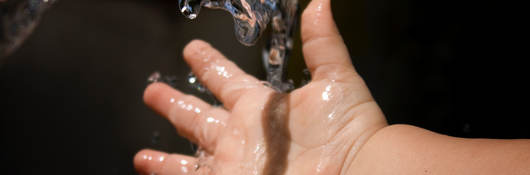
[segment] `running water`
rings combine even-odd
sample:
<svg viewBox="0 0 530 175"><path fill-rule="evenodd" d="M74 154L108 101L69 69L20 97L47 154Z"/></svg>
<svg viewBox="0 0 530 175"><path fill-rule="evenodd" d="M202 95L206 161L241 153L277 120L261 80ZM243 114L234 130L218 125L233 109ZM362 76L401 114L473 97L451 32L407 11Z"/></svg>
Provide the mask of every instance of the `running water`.
<svg viewBox="0 0 530 175"><path fill-rule="evenodd" d="M292 49L293 45L292 37L293 29L296 25L298 5L298 0L179 0L179 8L181 13L190 19L195 19L199 13L202 7L214 9L221 9L230 12L234 18L235 34L238 40L243 44L247 46L253 46L262 35L269 24L273 27L270 41L263 51L263 61L267 74L267 81L271 84L274 89L284 92L294 88L293 84L285 81L285 69L289 53Z"/></svg>
<svg viewBox="0 0 530 175"><path fill-rule="evenodd" d="M280 92L285 92L294 89L293 81L286 81L285 72L286 65L289 54L293 47L292 34L296 25L298 4L298 0L179 0L179 4L180 12L190 19L196 19L202 7L225 10L231 13L234 18L235 32L236 38L243 44L247 46L252 46L263 34L267 26L270 22L272 34L268 44L263 50L263 61L267 74L267 82L263 83ZM212 166L213 157L199 146L196 151L197 163L192 167L196 174L210 174L217 168ZM260 165L259 162L265 153L264 145L258 144L254 152L256 156L255 162L250 162L248 168L246 164L242 164L241 169L250 168L252 174L258 174ZM186 79L188 85L202 94L206 94L212 97L214 105L219 104L213 95L203 86L199 82L196 76L190 73ZM172 78L168 78L155 71L149 78L149 82L165 82L171 85ZM179 164L183 173L189 173L188 161L184 161ZM234 134L238 135L238 131L234 129ZM241 140L241 144L246 144L245 140ZM267 169L267 165L263 168Z"/></svg>

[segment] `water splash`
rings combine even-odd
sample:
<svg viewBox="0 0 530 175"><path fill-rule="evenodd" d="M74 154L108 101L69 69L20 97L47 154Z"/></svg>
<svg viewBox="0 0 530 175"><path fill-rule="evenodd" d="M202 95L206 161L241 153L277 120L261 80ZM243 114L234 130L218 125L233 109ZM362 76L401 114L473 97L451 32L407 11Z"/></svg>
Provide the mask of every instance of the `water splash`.
<svg viewBox="0 0 530 175"><path fill-rule="evenodd" d="M203 148L199 147L197 152L195 153L195 157L197 157L197 164L195 164L194 170L196 174L200 175L204 175L213 174L212 172L214 167L211 166L215 165L212 163L213 159L213 156L206 152Z"/></svg>
<svg viewBox="0 0 530 175"><path fill-rule="evenodd" d="M293 29L296 24L298 9L298 0L179 0L179 11L189 19L195 19L198 15L202 7L217 9L221 9L231 13L234 19L235 31L236 38L243 44L247 46L254 45L261 36L269 24L273 27L270 41L263 51L263 60L267 74L267 80L272 86L281 91L287 91L293 88L293 84L284 81L285 77L285 69L289 53L292 49L293 45L292 37Z"/></svg>
<svg viewBox="0 0 530 175"><path fill-rule="evenodd" d="M202 95L204 95L203 98L213 106L222 106L222 103L218 100L215 97L212 92L208 90L205 86L201 84L199 80L193 73L189 73L186 78L186 83L188 87ZM169 85L174 88L178 89L177 84L181 82L177 78L177 76L172 76L162 75L159 71L155 71L148 77L147 81L150 85L150 83L161 82Z"/></svg>
<svg viewBox="0 0 530 175"><path fill-rule="evenodd" d="M176 76L163 76L160 72L156 71L155 71L148 77L147 81L150 85L152 83L161 82L170 85L170 86L175 88L177 85L177 80Z"/></svg>
<svg viewBox="0 0 530 175"><path fill-rule="evenodd" d="M187 77L187 82L189 86L193 89L197 90L198 92L211 94L211 92L205 87L200 83L198 77L196 77L193 73L189 73Z"/></svg>
<svg viewBox="0 0 530 175"><path fill-rule="evenodd" d="M41 17L45 10L49 8L57 0L0 0L0 59L6 56L12 52L21 45L21 44L31 33L36 26Z"/></svg>

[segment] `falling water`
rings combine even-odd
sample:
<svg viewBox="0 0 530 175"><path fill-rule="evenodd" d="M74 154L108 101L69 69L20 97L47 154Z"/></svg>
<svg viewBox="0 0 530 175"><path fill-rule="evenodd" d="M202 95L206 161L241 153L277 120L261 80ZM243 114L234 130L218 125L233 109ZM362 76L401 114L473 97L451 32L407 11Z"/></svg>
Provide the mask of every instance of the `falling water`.
<svg viewBox="0 0 530 175"><path fill-rule="evenodd" d="M285 69L289 53L293 46L292 37L293 29L296 23L297 18L298 0L179 0L179 8L181 13L190 19L195 19L199 13L202 7L214 9L220 9L230 12L234 18L235 34L238 40L243 44L247 46L254 45L263 33L269 23L272 27L272 32L270 41L263 51L263 61L267 74L267 81L276 89L280 91L287 91L293 88L292 83L284 81L285 77Z"/></svg>

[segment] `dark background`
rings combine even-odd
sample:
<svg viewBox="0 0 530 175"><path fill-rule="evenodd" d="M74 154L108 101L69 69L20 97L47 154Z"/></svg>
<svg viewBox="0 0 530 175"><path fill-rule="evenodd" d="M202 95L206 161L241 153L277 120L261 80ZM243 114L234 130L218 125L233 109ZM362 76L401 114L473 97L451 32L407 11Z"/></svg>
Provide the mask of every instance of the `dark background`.
<svg viewBox="0 0 530 175"><path fill-rule="evenodd" d="M232 20L227 12L204 10L194 22L176 14L176 1L150 0L63 0L47 13L31 37L0 66L0 114L2 129L2 174L134 174L132 159L136 152L147 147L171 152L192 153L191 144L178 136L170 124L143 105L142 96L149 75L155 71L176 77L177 87L187 92L194 92L183 83L189 70L181 58L181 48L194 37L209 41L249 73L264 78L260 55L264 39L255 47L244 47L234 38ZM505 18L478 4L468 5L462 2L411 0L366 0L348 1L332 0L335 18L353 57L354 64L366 81L390 122L411 124L448 135L464 137L511 138L530 138L530 130L527 123L527 73L524 62L528 57L524 49L529 44L519 44L524 31L518 31L517 20L512 17ZM303 62L300 52L299 36L289 66L290 77L298 82L302 76Z"/></svg>

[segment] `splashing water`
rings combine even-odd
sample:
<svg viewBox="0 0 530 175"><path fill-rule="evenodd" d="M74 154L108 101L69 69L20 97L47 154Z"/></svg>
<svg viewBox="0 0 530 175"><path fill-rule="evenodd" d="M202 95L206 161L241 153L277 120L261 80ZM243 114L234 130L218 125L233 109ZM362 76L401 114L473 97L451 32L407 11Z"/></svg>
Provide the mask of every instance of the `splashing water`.
<svg viewBox="0 0 530 175"><path fill-rule="evenodd" d="M187 84L189 88L198 92L201 94L205 95L206 100L212 105L215 106L222 106L222 103L218 100L215 97L208 89L199 82L199 80L193 73L189 73L187 77L186 78L186 84ZM150 85L150 83L161 82L171 86L171 87L176 88L177 88L177 84L180 83L176 76L172 76L164 75L157 71L155 71L148 77L147 81Z"/></svg>
<svg viewBox="0 0 530 175"><path fill-rule="evenodd" d="M196 90L202 93L210 93L207 88L200 84L198 77L196 77L193 73L189 73L187 77L187 82L188 84L191 88Z"/></svg>
<svg viewBox="0 0 530 175"><path fill-rule="evenodd" d="M6 56L15 50L31 33L40 19L45 10L49 8L57 0L0 0L0 59Z"/></svg>
<svg viewBox="0 0 530 175"><path fill-rule="evenodd" d="M162 82L167 84L173 87L176 87L177 83L177 79L176 76L163 76L160 72L156 71L155 70L148 78L148 83Z"/></svg>
<svg viewBox="0 0 530 175"><path fill-rule="evenodd" d="M222 103L218 100L215 97L205 86L200 83L198 77L192 73L189 73L186 79L189 87L203 94L206 94L208 100L212 106L222 106Z"/></svg>
<svg viewBox="0 0 530 175"><path fill-rule="evenodd" d="M190 19L195 19L199 13L202 7L225 10L232 14L234 18L235 32L236 38L243 44L247 46L254 45L270 22L272 28L272 32L270 42L263 52L263 60L267 74L267 81L276 89L280 91L287 91L295 87L290 83L284 81L285 69L289 53L293 46L291 37L296 23L298 6L298 0L179 0L179 8L181 13Z"/></svg>
<svg viewBox="0 0 530 175"><path fill-rule="evenodd" d="M234 18L236 38L243 44L247 46L254 45L261 36L270 22L272 29L271 39L263 51L263 61L267 74L267 82L263 83L278 91L283 92L288 91L294 88L292 80L285 81L285 69L289 53L292 49L293 43L291 38L297 17L298 4L298 0L179 0L180 12L190 19L195 19L200 11L201 7L205 7L215 9L222 9L231 13ZM198 161L194 168L195 174L210 174L217 167L212 167L212 156L210 155L199 146L196 155ZM186 79L188 85L197 91L213 97L214 105L221 104L215 98L210 91L200 84L196 76L190 73ZM166 78L156 71L149 78L150 83L162 81L174 86L172 83L168 83ZM254 168L253 173L258 175L258 170ZM258 146L261 150L263 151L263 147Z"/></svg>

